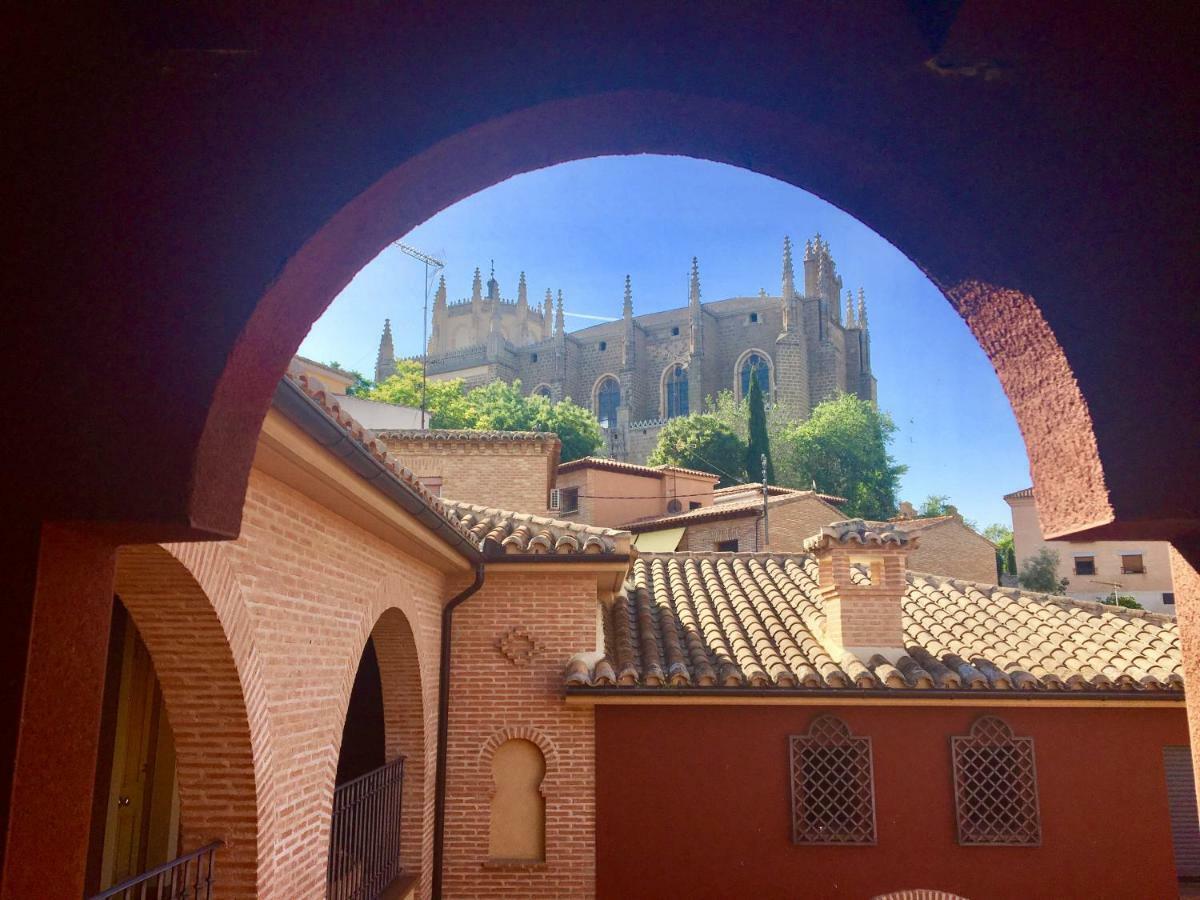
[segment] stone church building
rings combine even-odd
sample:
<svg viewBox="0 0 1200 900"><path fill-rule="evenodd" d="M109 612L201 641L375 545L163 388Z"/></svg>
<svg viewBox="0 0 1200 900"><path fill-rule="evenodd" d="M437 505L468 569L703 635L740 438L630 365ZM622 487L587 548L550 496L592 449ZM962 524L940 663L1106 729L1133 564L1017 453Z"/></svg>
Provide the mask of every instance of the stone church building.
<svg viewBox="0 0 1200 900"><path fill-rule="evenodd" d="M496 380L520 381L525 390L557 400L568 398L593 410L605 431L608 456L632 462L644 462L656 443L659 430L668 419L703 409L704 399L730 389L739 398L748 390L750 377L758 377L767 397L802 420L816 403L841 391L876 400L876 383L871 367L865 293L845 291L828 243L818 234L804 246L802 290L796 286L790 239L784 239L781 292L702 302L698 261L693 259L687 306L635 316L631 278L626 277L622 318L567 333L564 326L563 293L547 290L541 303L530 303L524 272L521 276L515 300L502 297L494 273L484 285L476 268L471 297L448 303L444 278L436 292L428 351L428 374L433 379L462 378L467 389ZM376 365L376 381L395 371L390 325L385 323Z"/></svg>

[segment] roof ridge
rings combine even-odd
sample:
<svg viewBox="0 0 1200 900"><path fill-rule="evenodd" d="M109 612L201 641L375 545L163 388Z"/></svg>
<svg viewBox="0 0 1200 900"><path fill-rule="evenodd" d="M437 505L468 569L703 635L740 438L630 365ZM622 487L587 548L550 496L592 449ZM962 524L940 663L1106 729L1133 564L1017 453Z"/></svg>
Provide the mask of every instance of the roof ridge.
<svg viewBox="0 0 1200 900"><path fill-rule="evenodd" d="M493 514L534 524L556 526L591 534L614 537L630 534L627 530L610 528L552 518L535 514L493 507L446 498L442 501L449 506L466 509L472 512Z"/></svg>

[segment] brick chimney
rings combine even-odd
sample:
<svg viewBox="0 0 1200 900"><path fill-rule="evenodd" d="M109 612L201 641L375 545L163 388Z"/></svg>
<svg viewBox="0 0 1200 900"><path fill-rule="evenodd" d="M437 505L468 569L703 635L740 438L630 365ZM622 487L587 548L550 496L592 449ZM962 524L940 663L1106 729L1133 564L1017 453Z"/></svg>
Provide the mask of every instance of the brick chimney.
<svg viewBox="0 0 1200 900"><path fill-rule="evenodd" d="M907 585L905 572L908 552L917 546L917 537L905 534L890 523L868 524L861 520L849 520L822 527L820 532L805 542L805 550L815 556L819 571L818 581L826 618L826 638L832 649L848 650L864 661L880 653L894 663L905 653L901 604Z"/></svg>

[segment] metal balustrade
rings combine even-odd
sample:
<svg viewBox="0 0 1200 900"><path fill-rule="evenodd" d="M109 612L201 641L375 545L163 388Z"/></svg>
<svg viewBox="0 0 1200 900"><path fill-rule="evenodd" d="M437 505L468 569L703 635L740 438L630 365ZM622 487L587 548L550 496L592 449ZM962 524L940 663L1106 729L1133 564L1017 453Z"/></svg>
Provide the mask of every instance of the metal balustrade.
<svg viewBox="0 0 1200 900"><path fill-rule="evenodd" d="M207 845L124 881L94 896L89 900L107 900L112 897L124 900L210 900L213 895L213 880L216 851L225 845L222 841L215 841Z"/></svg>
<svg viewBox="0 0 1200 900"><path fill-rule="evenodd" d="M331 837L327 879L327 900L375 900L400 873L400 847L404 756L389 763L338 787L334 790Z"/></svg>

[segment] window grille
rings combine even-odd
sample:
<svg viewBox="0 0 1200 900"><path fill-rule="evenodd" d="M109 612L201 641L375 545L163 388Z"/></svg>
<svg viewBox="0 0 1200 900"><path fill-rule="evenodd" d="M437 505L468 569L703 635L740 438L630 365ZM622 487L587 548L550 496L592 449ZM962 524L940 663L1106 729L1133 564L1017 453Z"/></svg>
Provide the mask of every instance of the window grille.
<svg viewBox="0 0 1200 900"><path fill-rule="evenodd" d="M672 418L689 415L688 392L688 373L685 367L677 364L670 369L665 380L665 410L667 418Z"/></svg>
<svg viewBox="0 0 1200 900"><path fill-rule="evenodd" d="M794 844L849 844L872 845L876 843L876 830L871 739L863 736L853 736L844 722L834 716L827 715L816 718L805 735L794 735L790 737L793 838Z"/></svg>
<svg viewBox="0 0 1200 900"><path fill-rule="evenodd" d="M1144 574L1146 570L1144 564L1142 554L1121 554L1121 570L1122 574Z"/></svg>
<svg viewBox="0 0 1200 900"><path fill-rule="evenodd" d="M1074 558L1074 573L1077 575L1096 575L1094 556L1078 556Z"/></svg>
<svg viewBox="0 0 1200 900"><path fill-rule="evenodd" d="M978 719L967 736L951 736L954 777L958 840L961 845L1039 846L1041 842L1040 819L1033 737L1015 737L1007 724L998 718L989 716Z"/></svg>
<svg viewBox="0 0 1200 900"><path fill-rule="evenodd" d="M600 384L597 394L596 407L597 417L602 427L614 427L617 423L617 413L620 403L620 386L615 378L607 377Z"/></svg>

